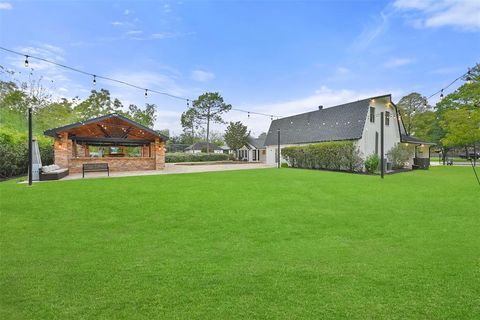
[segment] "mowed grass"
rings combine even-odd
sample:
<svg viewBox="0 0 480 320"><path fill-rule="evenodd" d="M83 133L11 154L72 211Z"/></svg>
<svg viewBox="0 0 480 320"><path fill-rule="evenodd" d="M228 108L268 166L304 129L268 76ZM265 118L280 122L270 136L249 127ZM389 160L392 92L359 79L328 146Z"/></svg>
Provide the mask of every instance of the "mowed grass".
<svg viewBox="0 0 480 320"><path fill-rule="evenodd" d="M293 169L275 169L52 182L35 184L32 188L10 182L0 184L1 206L0 319L328 319L332 318L369 319L478 319L480 315L480 192L471 168L444 167L387 176L383 181L375 176Z"/></svg>

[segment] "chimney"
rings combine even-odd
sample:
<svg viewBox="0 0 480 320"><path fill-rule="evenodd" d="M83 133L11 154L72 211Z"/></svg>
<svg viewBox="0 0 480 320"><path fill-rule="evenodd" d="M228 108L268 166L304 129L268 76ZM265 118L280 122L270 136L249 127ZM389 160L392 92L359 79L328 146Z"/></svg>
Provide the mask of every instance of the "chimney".
<svg viewBox="0 0 480 320"><path fill-rule="evenodd" d="M318 110L322 110L323 109L323 105L319 105L318 108Z"/></svg>

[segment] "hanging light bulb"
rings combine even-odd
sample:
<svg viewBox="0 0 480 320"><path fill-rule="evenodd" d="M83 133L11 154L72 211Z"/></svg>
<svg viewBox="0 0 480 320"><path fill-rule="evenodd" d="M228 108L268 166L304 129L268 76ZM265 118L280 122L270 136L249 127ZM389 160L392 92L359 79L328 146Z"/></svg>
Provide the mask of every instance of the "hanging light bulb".
<svg viewBox="0 0 480 320"><path fill-rule="evenodd" d="M25 55L25 59L24 63L25 67L27 67L28 69L29 65L29 61L28 60L29 56L27 55Z"/></svg>
<svg viewBox="0 0 480 320"><path fill-rule="evenodd" d="M424 102L424 107L427 108L428 108L428 103L426 99Z"/></svg>
<svg viewBox="0 0 480 320"><path fill-rule="evenodd" d="M189 109L189 99L187 99L187 109Z"/></svg>
<svg viewBox="0 0 480 320"><path fill-rule="evenodd" d="M273 115L271 115L271 121L273 121Z"/></svg>
<svg viewBox="0 0 480 320"><path fill-rule="evenodd" d="M148 96L148 89L145 89L145 93L144 94L146 99Z"/></svg>
<svg viewBox="0 0 480 320"><path fill-rule="evenodd" d="M250 112L248 112L248 118L250 118Z"/></svg>
<svg viewBox="0 0 480 320"><path fill-rule="evenodd" d="M442 100L444 98L443 89L441 89L440 100Z"/></svg>
<svg viewBox="0 0 480 320"><path fill-rule="evenodd" d="M469 69L467 73L466 80L467 84L471 84L472 83L471 70Z"/></svg>
<svg viewBox="0 0 480 320"><path fill-rule="evenodd" d="M96 86L96 82L97 84L96 79L96 75L93 75L93 86Z"/></svg>

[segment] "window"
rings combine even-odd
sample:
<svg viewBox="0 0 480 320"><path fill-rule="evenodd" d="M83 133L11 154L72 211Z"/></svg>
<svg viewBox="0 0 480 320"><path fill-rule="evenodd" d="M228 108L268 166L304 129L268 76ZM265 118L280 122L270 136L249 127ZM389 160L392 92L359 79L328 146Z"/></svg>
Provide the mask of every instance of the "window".
<svg viewBox="0 0 480 320"><path fill-rule="evenodd" d="M374 107L370 107L370 122L373 123L375 122L375 109Z"/></svg>
<svg viewBox="0 0 480 320"><path fill-rule="evenodd" d="M385 125L388 126L389 126L390 118L390 112L386 111L385 114Z"/></svg>

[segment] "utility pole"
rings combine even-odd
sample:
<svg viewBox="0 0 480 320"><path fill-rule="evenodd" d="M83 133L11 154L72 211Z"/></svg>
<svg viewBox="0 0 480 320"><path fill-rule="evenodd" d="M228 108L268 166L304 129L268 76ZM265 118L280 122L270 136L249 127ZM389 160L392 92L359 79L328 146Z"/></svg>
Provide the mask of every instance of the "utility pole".
<svg viewBox="0 0 480 320"><path fill-rule="evenodd" d="M380 115L380 127L381 125L380 132L381 132L380 137L380 152L381 156L380 158L381 178L384 179L385 166L384 159L384 112L381 112Z"/></svg>
<svg viewBox="0 0 480 320"><path fill-rule="evenodd" d="M278 129L277 132L277 138L278 142L277 151L277 165L279 169L281 167L280 158L281 160L280 149L280 129Z"/></svg>
<svg viewBox="0 0 480 320"><path fill-rule="evenodd" d="M32 109L30 106L28 109L28 183L30 187L32 184L32 164L33 156L32 135Z"/></svg>

